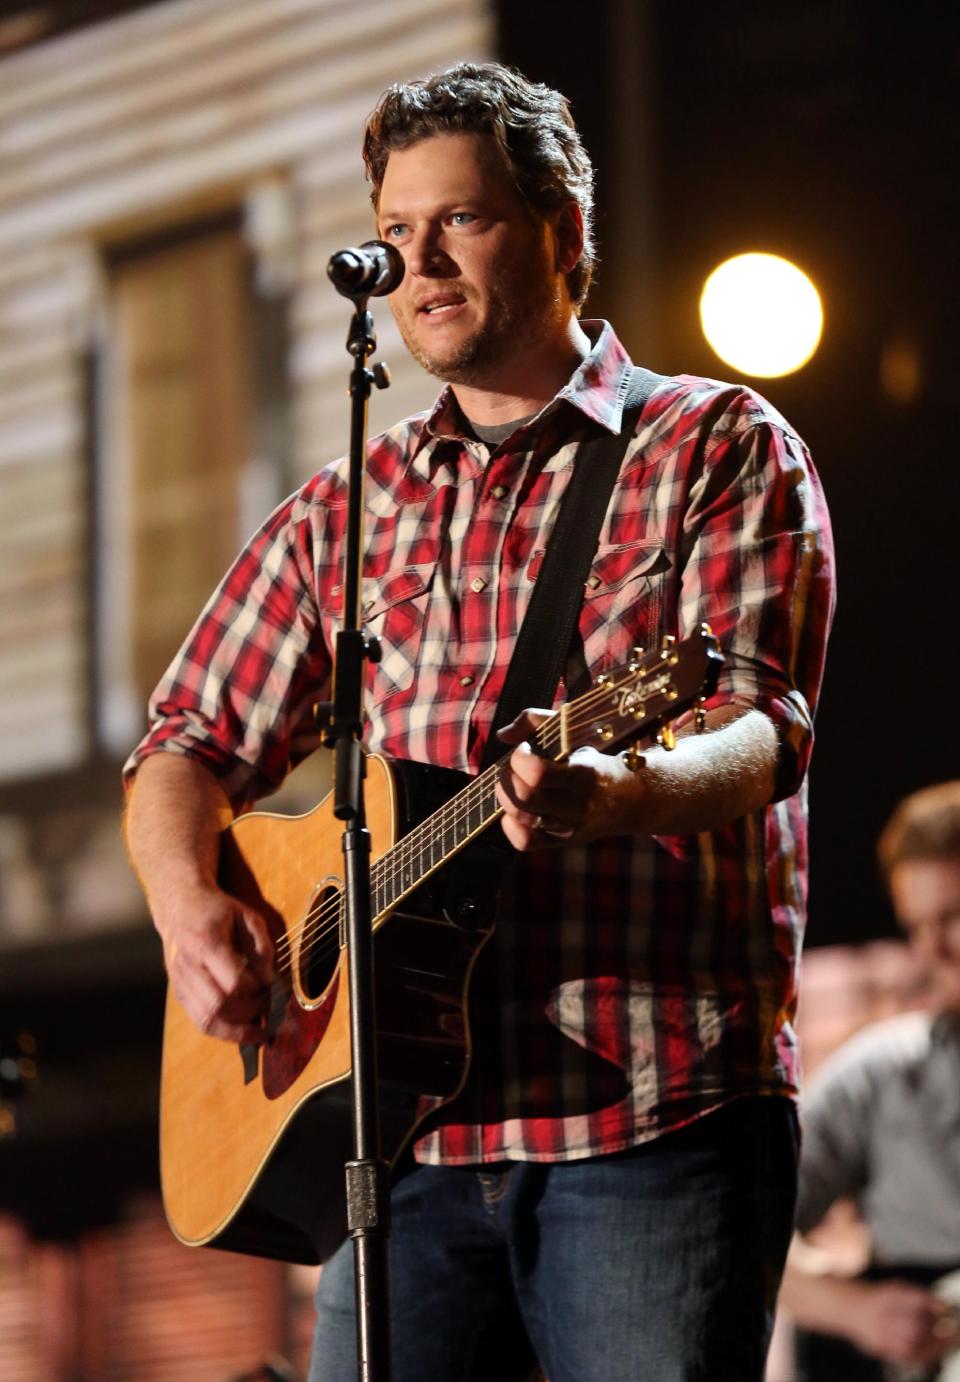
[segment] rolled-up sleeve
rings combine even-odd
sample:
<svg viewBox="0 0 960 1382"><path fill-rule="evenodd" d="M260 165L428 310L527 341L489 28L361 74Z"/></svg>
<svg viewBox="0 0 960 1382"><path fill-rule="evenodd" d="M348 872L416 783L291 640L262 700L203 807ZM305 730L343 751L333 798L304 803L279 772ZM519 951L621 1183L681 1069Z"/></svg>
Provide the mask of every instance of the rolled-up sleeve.
<svg viewBox="0 0 960 1382"><path fill-rule="evenodd" d="M705 619L717 635L726 660L713 705L732 702L761 709L775 725L780 747L775 801L794 794L802 783L812 748L814 715L822 680L827 640L834 609L834 558L829 518L820 484L803 442L795 435L766 420L710 437L701 472L692 486L684 522L685 555L681 593L681 628L687 634Z"/></svg>
<svg viewBox="0 0 960 1382"><path fill-rule="evenodd" d="M256 533L213 594L149 701L149 730L124 765L124 781L129 784L143 760L157 752L174 752L192 757L211 770L237 810L273 790L317 742L313 706L329 684L331 661L319 618L312 553L316 540L309 507L296 497L282 505Z"/></svg>

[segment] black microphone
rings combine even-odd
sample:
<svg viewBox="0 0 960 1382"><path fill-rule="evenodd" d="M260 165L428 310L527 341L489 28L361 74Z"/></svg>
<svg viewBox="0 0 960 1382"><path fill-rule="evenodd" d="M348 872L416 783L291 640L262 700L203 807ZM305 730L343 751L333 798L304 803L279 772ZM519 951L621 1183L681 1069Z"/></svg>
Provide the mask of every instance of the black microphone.
<svg viewBox="0 0 960 1382"><path fill-rule="evenodd" d="M345 296L356 299L389 294L398 287L403 277L405 266L402 256L394 246L378 240L371 240L356 248L344 249L332 255L328 262L327 273L338 292Z"/></svg>

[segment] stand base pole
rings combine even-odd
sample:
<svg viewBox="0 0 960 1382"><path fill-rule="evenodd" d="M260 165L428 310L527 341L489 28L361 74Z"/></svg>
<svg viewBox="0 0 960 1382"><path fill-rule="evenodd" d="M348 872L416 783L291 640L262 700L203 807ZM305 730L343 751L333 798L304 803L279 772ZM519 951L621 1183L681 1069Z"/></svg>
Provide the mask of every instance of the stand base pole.
<svg viewBox="0 0 960 1382"><path fill-rule="evenodd" d="M353 1240L356 1298L368 1306L357 1311L357 1337L358 1379L362 1382L390 1382L391 1374L389 1316L388 1236L389 1230L389 1170L385 1163L371 1160L357 1160L346 1163L348 1227ZM371 1312L369 1305L376 1302L377 1309Z"/></svg>

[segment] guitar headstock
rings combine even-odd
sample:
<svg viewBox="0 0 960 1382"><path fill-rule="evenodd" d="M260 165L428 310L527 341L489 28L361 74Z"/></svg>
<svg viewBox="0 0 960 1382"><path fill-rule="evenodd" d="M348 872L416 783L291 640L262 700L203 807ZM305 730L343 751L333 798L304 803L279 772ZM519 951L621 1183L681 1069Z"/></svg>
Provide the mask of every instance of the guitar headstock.
<svg viewBox="0 0 960 1382"><path fill-rule="evenodd" d="M671 721L714 692L723 659L715 638L705 623L697 633L679 642L668 636L659 650L646 654L637 648L630 662L600 677L592 689L561 708L559 713L560 751L565 756L575 749L589 745L605 751L625 741L656 733L665 747L672 747Z"/></svg>

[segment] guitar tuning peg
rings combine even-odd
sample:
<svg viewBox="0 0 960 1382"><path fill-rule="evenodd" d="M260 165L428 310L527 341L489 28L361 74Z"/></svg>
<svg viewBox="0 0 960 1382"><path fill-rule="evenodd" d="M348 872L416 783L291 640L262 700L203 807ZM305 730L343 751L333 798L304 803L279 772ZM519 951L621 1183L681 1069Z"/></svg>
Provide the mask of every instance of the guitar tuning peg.
<svg viewBox="0 0 960 1382"><path fill-rule="evenodd" d="M656 742L663 748L668 751L672 751L676 746L676 740L672 724L669 722L662 722L658 730L656 737Z"/></svg>
<svg viewBox="0 0 960 1382"><path fill-rule="evenodd" d="M706 713L702 697L697 703L694 709L694 730L697 735L701 734L705 731Z"/></svg>
<svg viewBox="0 0 960 1382"><path fill-rule="evenodd" d="M660 652L662 657L672 665L678 661L678 655L675 650L675 646L677 641L675 635L665 635L662 640Z"/></svg>
<svg viewBox="0 0 960 1382"><path fill-rule="evenodd" d="M645 765L646 760L635 744L631 744L628 748L621 753L621 758L626 767L632 772L636 772Z"/></svg>

